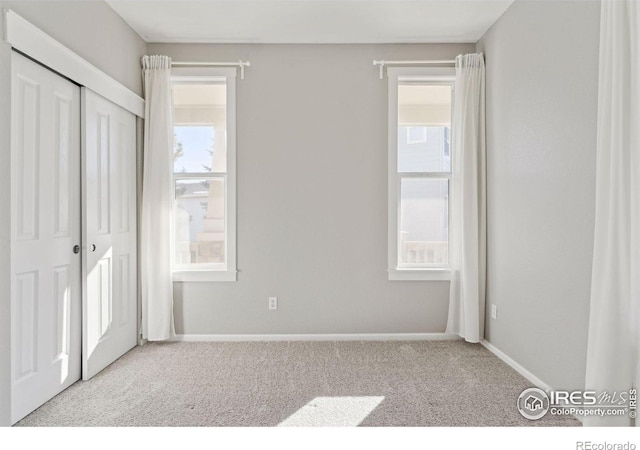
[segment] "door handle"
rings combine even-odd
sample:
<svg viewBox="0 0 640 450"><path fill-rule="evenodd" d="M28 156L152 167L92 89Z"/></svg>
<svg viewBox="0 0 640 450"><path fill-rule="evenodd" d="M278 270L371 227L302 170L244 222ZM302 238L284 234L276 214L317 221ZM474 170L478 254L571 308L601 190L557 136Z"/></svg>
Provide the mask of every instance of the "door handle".
<svg viewBox="0 0 640 450"><path fill-rule="evenodd" d="M91 246L91 251L94 252L96 251L96 246L97 245L93 244Z"/></svg>
<svg viewBox="0 0 640 450"><path fill-rule="evenodd" d="M74 245L73 249L73 253L76 254L78 254L80 251L80 246L78 245Z"/></svg>

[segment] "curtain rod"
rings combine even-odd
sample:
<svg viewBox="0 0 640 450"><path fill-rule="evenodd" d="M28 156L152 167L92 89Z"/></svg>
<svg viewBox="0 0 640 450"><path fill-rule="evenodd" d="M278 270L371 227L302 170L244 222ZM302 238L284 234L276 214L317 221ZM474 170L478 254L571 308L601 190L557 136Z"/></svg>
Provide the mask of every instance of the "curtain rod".
<svg viewBox="0 0 640 450"><path fill-rule="evenodd" d="M251 64L250 61L244 61L240 60L237 62L180 62L178 61L172 62L172 66L193 67L211 67L215 66L222 67L240 67L240 78L244 80L244 71L245 67L250 67Z"/></svg>
<svg viewBox="0 0 640 450"><path fill-rule="evenodd" d="M378 60L374 60L373 63L374 66L379 66L380 79L383 79L383 73L385 65L413 65L424 64L447 65L455 65L455 60L400 60L392 61Z"/></svg>

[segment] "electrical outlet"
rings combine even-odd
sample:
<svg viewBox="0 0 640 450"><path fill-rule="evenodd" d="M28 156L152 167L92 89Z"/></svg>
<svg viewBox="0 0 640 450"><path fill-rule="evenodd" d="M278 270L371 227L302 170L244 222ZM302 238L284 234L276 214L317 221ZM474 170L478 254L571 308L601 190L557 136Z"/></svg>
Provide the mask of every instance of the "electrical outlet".
<svg viewBox="0 0 640 450"><path fill-rule="evenodd" d="M277 297L269 297L268 301L269 303L269 310L277 310L278 305L277 302Z"/></svg>
<svg viewBox="0 0 640 450"><path fill-rule="evenodd" d="M491 315L492 319L497 319L497 306L496 304L492 304L491 307Z"/></svg>

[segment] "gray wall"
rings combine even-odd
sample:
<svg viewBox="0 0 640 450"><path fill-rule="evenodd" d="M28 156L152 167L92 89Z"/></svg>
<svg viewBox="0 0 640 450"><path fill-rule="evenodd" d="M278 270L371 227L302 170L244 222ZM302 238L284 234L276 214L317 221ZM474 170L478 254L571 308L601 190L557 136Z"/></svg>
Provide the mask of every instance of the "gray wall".
<svg viewBox="0 0 640 450"><path fill-rule="evenodd" d="M387 81L378 79L378 70L372 66L373 59L451 59L460 53L474 51L473 45L151 45L149 53L170 55L175 60L251 60L245 79L237 82L238 233L238 282L175 283L176 332L188 334L228 333L364 333L441 332L445 329L448 303L448 282L387 281ZM268 311L267 297L278 296L279 310Z"/></svg>
<svg viewBox="0 0 640 450"><path fill-rule="evenodd" d="M141 93L140 57L146 53L146 45L111 8L102 2L53 1L0 1L0 8L10 8L138 94ZM10 265L10 216L6 213L0 216L0 425L10 425ZM11 52L9 46L1 39L0 44L0 210L7 212L10 208L10 142ZM4 36L4 17L0 21L0 36Z"/></svg>
<svg viewBox="0 0 640 450"><path fill-rule="evenodd" d="M33 1L0 1L0 8L11 9L112 77L137 94L142 96L142 79L139 59L146 53L147 44L103 1L65 1L60 0L50 1Z"/></svg>
<svg viewBox="0 0 640 450"><path fill-rule="evenodd" d="M488 285L487 312L491 303L498 305L498 320L486 317L486 339L553 388L583 388L588 322L595 197L595 154L599 29L599 3L579 1L560 2L516 1L479 42L477 49L486 53L487 77L488 170Z"/></svg>

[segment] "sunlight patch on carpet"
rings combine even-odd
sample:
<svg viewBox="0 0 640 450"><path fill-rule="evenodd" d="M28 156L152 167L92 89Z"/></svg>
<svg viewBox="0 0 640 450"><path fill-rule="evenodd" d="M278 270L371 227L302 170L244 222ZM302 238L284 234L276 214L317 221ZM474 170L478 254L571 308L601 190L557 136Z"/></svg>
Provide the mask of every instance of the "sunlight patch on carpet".
<svg viewBox="0 0 640 450"><path fill-rule="evenodd" d="M362 397L316 397L296 412L280 423L279 426L319 427L357 426L384 400L384 396L364 396Z"/></svg>

